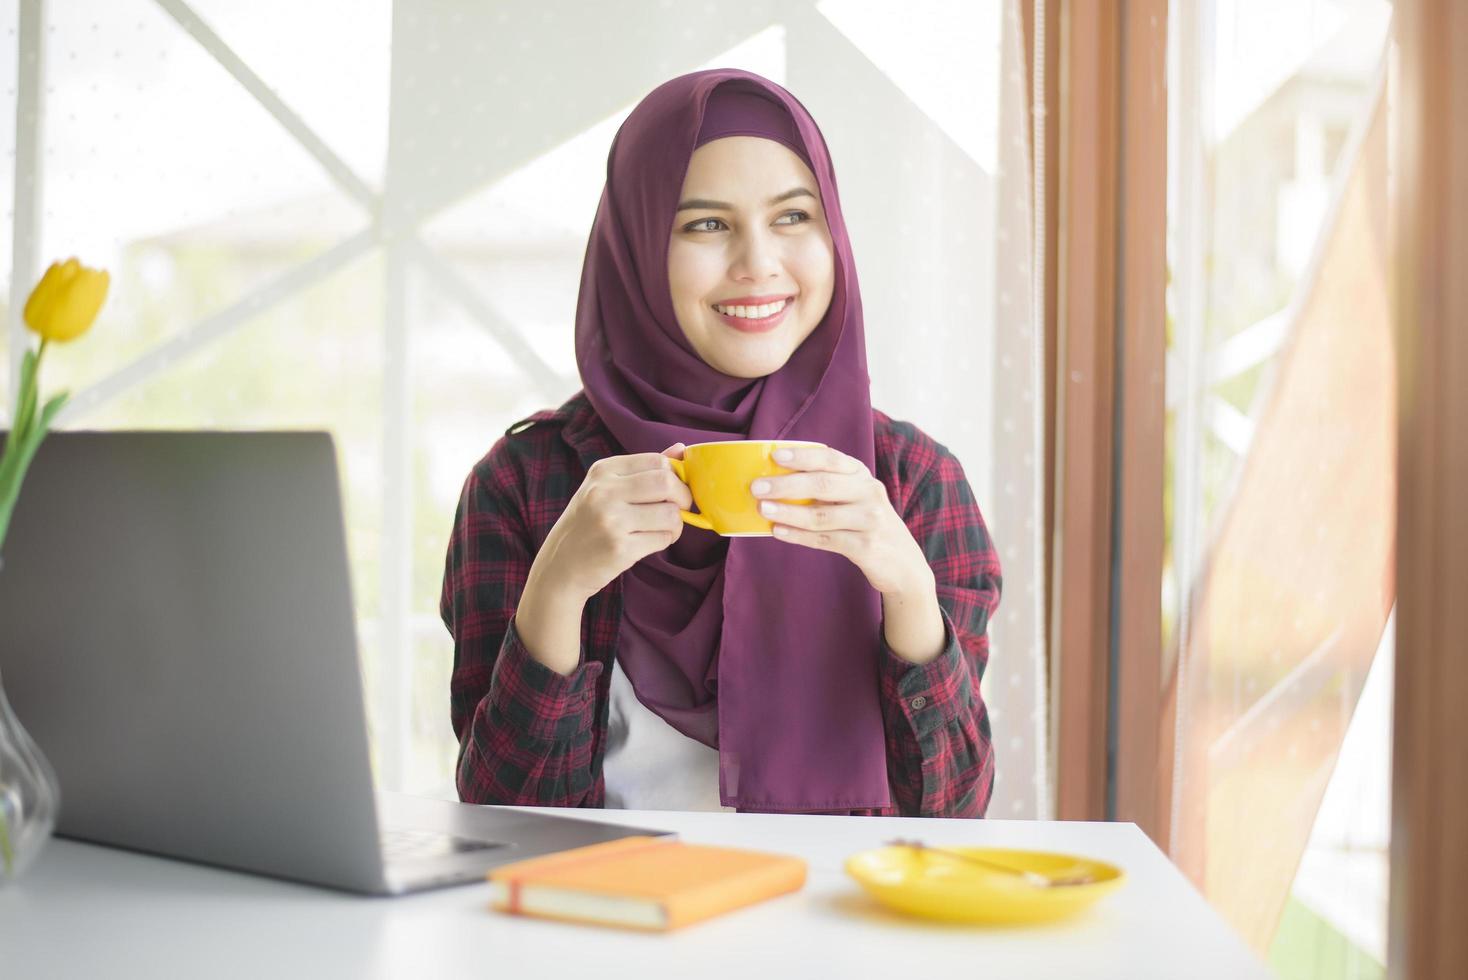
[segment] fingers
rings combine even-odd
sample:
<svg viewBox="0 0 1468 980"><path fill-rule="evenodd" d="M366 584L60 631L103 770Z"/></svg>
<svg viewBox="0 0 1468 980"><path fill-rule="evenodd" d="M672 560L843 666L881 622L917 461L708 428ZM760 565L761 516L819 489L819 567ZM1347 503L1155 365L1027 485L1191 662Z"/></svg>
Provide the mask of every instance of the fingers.
<svg viewBox="0 0 1468 980"><path fill-rule="evenodd" d="M789 469L798 470L827 470L839 473L853 473L865 469L865 464L833 448L822 445L778 446L773 458L777 464Z"/></svg>
<svg viewBox="0 0 1468 980"><path fill-rule="evenodd" d="M631 533L642 533L655 532L659 533L680 532L683 525L679 509L676 505L664 502L636 504L628 504L623 511L624 528Z"/></svg>
<svg viewBox="0 0 1468 980"><path fill-rule="evenodd" d="M759 499L794 500L812 499L836 503L853 503L879 496L877 492L880 482L871 476L864 463L829 447L817 445L781 448L790 453L789 459L776 459L777 464L794 473L761 478L751 485L751 492Z"/></svg>
<svg viewBox="0 0 1468 980"><path fill-rule="evenodd" d="M840 473L823 471L768 477L756 482L768 483L768 489L760 491L751 483L751 492L759 499L788 500L812 499L837 503L850 503L862 501L875 496L876 490L872 485L876 480L867 475L864 470L860 473Z"/></svg>
<svg viewBox="0 0 1468 980"><path fill-rule="evenodd" d="M593 468L599 472L612 475L623 476L654 470L669 470L668 457L661 453L641 453L606 457L593 463Z"/></svg>
<svg viewBox="0 0 1468 980"><path fill-rule="evenodd" d="M839 504L790 505L764 500L761 504L761 514L776 524L812 531L869 531L880 526L883 515L878 504L866 502Z"/></svg>
<svg viewBox="0 0 1468 980"><path fill-rule="evenodd" d="M693 502L691 492L686 484L679 480L669 467L661 470L646 470L622 476L620 480L622 499L635 504L666 502L677 504L681 509L691 509Z"/></svg>
<svg viewBox="0 0 1468 980"><path fill-rule="evenodd" d="M776 524L773 528L773 534L779 540L817 550L827 551L852 557L856 554L861 538L860 532L844 530L826 531L814 531L783 524Z"/></svg>

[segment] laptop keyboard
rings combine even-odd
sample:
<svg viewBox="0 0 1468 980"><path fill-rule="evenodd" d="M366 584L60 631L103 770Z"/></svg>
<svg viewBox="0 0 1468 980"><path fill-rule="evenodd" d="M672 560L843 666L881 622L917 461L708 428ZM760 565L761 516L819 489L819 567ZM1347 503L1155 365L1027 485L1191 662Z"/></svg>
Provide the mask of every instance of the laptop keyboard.
<svg viewBox="0 0 1468 980"><path fill-rule="evenodd" d="M495 842L465 838L441 832L415 829L388 829L381 832L382 855L389 861L408 859L442 857L469 852L491 849L506 846Z"/></svg>

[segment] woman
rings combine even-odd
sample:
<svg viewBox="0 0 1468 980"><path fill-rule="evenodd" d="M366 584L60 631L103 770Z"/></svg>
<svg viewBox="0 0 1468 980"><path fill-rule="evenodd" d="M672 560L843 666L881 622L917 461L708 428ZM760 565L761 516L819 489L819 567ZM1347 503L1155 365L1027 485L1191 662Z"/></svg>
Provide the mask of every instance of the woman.
<svg viewBox="0 0 1468 980"><path fill-rule="evenodd" d="M576 324L576 351L583 389L563 405L512 425L465 482L447 558L440 611L456 643L450 713L461 747L456 781L462 800L483 803L862 814L983 816L994 780L990 728L978 685L987 660L986 625L999 600L1001 568L959 461L919 429L871 409L858 281L825 142L809 112L782 87L749 72L721 69L680 76L655 89L632 111L612 142L605 185L585 257ZM782 465L796 471L750 488L769 505L777 536L730 539L679 521L693 500L667 463L689 443L766 438L812 441Z"/></svg>

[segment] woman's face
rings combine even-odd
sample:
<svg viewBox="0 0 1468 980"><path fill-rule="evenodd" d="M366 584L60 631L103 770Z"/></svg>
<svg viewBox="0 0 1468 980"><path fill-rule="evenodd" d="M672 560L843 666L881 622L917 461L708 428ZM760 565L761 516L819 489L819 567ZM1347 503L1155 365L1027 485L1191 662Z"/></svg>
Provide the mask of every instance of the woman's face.
<svg viewBox="0 0 1468 980"><path fill-rule="evenodd" d="M713 140L694 150L681 192L669 246L668 273L674 310L681 329L701 359L727 376L754 379L777 371L821 321L831 301L834 281L834 252L816 180L799 156L779 142L758 137L735 136Z"/></svg>

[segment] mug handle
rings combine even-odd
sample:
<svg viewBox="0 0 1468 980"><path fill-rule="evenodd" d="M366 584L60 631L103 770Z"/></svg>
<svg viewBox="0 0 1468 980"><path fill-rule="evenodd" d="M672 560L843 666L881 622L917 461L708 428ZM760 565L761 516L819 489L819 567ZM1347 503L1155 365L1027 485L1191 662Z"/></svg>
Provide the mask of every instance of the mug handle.
<svg viewBox="0 0 1468 980"><path fill-rule="evenodd" d="M693 526L709 530L715 530L708 518L700 514L680 510L680 514L684 522ZM688 483L684 460L669 457L669 461L675 474L680 481L686 484Z"/></svg>

